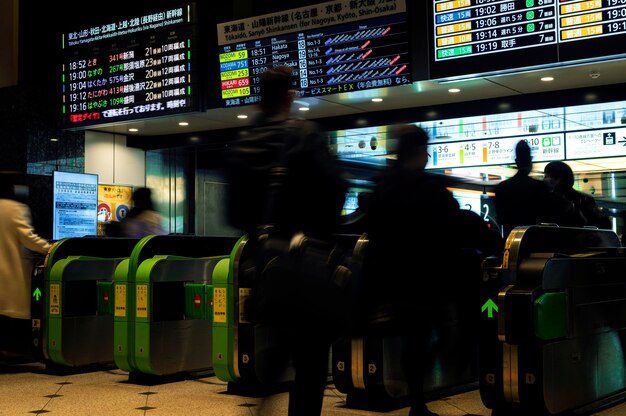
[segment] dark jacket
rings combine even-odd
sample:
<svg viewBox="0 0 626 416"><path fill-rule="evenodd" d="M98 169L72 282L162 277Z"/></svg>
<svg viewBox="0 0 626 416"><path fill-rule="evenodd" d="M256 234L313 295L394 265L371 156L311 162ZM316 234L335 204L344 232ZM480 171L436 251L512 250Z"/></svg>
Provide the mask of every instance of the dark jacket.
<svg viewBox="0 0 626 416"><path fill-rule="evenodd" d="M523 172L519 171L513 177L498 184L495 189L495 196L496 217L503 231L505 239L512 229L518 226L535 225L541 223L548 223L571 227L581 227L587 224L587 221L579 208L572 200L575 196L557 190L551 191L546 183L530 177Z"/></svg>
<svg viewBox="0 0 626 416"><path fill-rule="evenodd" d="M518 226L535 225L541 223L551 222L555 220L554 216L550 213L552 205L549 186L542 181L533 178L523 171L518 171L514 176L499 183L495 189L495 204L497 221L503 232L503 236L506 237L512 229Z"/></svg>
<svg viewBox="0 0 626 416"><path fill-rule="evenodd" d="M371 198L367 214L366 231L369 238L364 267L365 279L365 305L392 305L398 316L413 319L441 302L446 296L446 291L456 276L455 257L460 252L461 244L457 236L457 220L460 210L459 205L440 177L422 172L410 172L392 169L377 185Z"/></svg>
<svg viewBox="0 0 626 416"><path fill-rule="evenodd" d="M573 188L567 188L563 189L557 186L554 191L555 197L567 201L562 203L573 213L579 224L573 224L577 226L594 226L603 229L612 229L612 225L609 216L597 205L594 197L588 194L578 191Z"/></svg>
<svg viewBox="0 0 626 416"><path fill-rule="evenodd" d="M338 231L347 185L341 175L340 168L335 158L330 154L325 136L321 134L316 125L309 121L290 119L279 122L270 122L261 114L252 128L243 132L239 140L232 145L227 154L228 203L229 221L231 225L242 230L250 235L255 233L258 226L268 223L275 225L277 232L289 236L300 230L310 236L322 238ZM276 196L268 197L276 191Z"/></svg>

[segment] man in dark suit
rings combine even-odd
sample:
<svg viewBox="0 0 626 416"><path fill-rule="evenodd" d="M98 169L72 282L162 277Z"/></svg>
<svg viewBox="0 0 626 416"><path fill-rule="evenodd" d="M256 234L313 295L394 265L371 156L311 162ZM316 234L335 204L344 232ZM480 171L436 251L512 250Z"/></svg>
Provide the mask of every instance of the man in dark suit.
<svg viewBox="0 0 626 416"><path fill-rule="evenodd" d="M495 189L495 204L497 221L502 230L505 239L512 229L518 226L533 225L543 222L550 222L551 218L550 210L552 205L549 186L542 181L531 177L532 161L530 146L526 140L520 140L517 144L515 150L515 161L518 169L514 176L499 183Z"/></svg>

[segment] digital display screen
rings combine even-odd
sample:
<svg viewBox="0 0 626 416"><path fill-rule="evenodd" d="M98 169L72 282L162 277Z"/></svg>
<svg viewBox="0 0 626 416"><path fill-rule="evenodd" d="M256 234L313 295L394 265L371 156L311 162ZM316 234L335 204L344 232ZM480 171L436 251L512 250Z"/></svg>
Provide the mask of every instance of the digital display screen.
<svg viewBox="0 0 626 416"><path fill-rule="evenodd" d="M90 235L96 235L97 231L98 182L98 175L92 174L53 171L53 239L58 240L71 237L82 237Z"/></svg>
<svg viewBox="0 0 626 416"><path fill-rule="evenodd" d="M406 6L403 0L388 0L375 2L356 2L348 0L341 0L218 25L218 34L221 93L222 107L228 107L252 104L260 101L259 83L261 74L270 67L284 65L293 68L296 76L294 86L299 92L299 97L309 97L408 84L412 82L410 59L409 32L406 19Z"/></svg>
<svg viewBox="0 0 626 416"><path fill-rule="evenodd" d="M63 34L62 97L62 110L64 127L78 127L175 114L199 110L193 54L196 42L191 5L164 9L148 14Z"/></svg>
<svg viewBox="0 0 626 416"><path fill-rule="evenodd" d="M431 79L468 75L543 65L608 56L626 53L626 0L465 0L441 1L433 0L430 16L433 39L431 50Z"/></svg>

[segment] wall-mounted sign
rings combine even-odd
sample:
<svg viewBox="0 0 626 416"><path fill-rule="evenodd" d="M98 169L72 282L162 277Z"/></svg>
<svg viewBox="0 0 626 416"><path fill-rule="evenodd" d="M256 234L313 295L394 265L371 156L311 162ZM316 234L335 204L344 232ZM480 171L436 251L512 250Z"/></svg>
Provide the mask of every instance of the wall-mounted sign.
<svg viewBox="0 0 626 416"><path fill-rule="evenodd" d="M80 127L197 111L199 107L196 88L195 57L196 39L193 21L193 6L185 6L161 9L151 13L113 22L105 22L101 25L63 34L63 50L62 83L61 89L63 122L65 127Z"/></svg>
<svg viewBox="0 0 626 416"><path fill-rule="evenodd" d="M526 67L549 65L579 60L626 54L626 2L619 0L468 0L433 0L430 4L429 23L432 35L431 52L431 79L473 75L504 70L518 70Z"/></svg>
<svg viewBox="0 0 626 416"><path fill-rule="evenodd" d="M98 175L90 174L54 171L53 176L53 239L57 240L70 237L80 237L96 235L97 231L98 180Z"/></svg>
<svg viewBox="0 0 626 416"><path fill-rule="evenodd" d="M272 66L285 65L294 69L294 87L302 98L408 84L412 83L410 59L410 33L407 25L405 0L388 0L372 2L357 2L349 0L338 0L311 6L288 10L266 15L219 24L218 30L220 88L222 105L226 107L254 104L260 100L259 80L262 73Z"/></svg>

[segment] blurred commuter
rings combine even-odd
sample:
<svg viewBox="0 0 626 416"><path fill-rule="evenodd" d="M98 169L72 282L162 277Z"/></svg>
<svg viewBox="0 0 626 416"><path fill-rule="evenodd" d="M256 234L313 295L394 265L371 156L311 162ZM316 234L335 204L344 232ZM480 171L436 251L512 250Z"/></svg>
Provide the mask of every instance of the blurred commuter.
<svg viewBox="0 0 626 416"><path fill-rule="evenodd" d="M260 108L252 128L244 131L228 152L228 212L230 225L245 231L249 239L247 244L254 245L263 231L261 227L271 224L271 235L289 239L295 233L301 231L309 237L326 239L338 231L347 185L341 177L339 166L335 158L331 156L326 138L312 122L291 118L291 106L294 98L292 69L288 67L270 68L262 74L260 84L261 97ZM269 382L278 382L278 373L291 363L295 372L295 377L289 388L288 416L320 416L322 408L324 392L329 372L329 356L331 344L337 336L321 323L316 311L293 307L293 300L299 298L297 293L285 293L285 303L267 305L261 316L254 317L256 334L270 334L270 351L256 356L257 368L267 369L277 374L268 376Z"/></svg>
<svg viewBox="0 0 626 416"><path fill-rule="evenodd" d="M607 213L597 206L595 199L592 195L578 191L573 187L575 181L574 174L570 166L566 163L562 161L552 161L545 166L544 171L544 179L551 189L556 199L560 198L561 204L565 207L568 217L557 223L564 226L594 226L603 229L612 229L612 225L609 217Z"/></svg>
<svg viewBox="0 0 626 416"><path fill-rule="evenodd" d="M532 225L554 221L554 217L551 213L550 189L546 183L529 175L532 169L531 148L526 140L520 140L515 147L515 162L518 170L514 176L499 183L495 189L495 197L496 219L503 232L503 237L507 237L511 230L518 226Z"/></svg>
<svg viewBox="0 0 626 416"><path fill-rule="evenodd" d="M0 350L16 352L20 342L29 338L31 323L31 290L33 266L33 252L45 255L51 246L49 242L36 234L31 223L31 212L29 207L22 202L18 202L15 190L17 173L0 173L0 325L1 337Z"/></svg>
<svg viewBox="0 0 626 416"><path fill-rule="evenodd" d="M479 244L473 239L479 235L474 228L476 216L462 213L456 200L447 188L448 184L442 176L426 173L425 168L430 156L427 151L428 135L424 130L414 125L403 125L396 128L397 160L378 181L369 204L366 218L366 231L369 241L364 260L365 305L373 305L368 313L366 329L380 336L402 336L402 365L410 396L410 416L429 416L436 415L426 407L424 395L424 375L431 360L430 350L431 335L442 312L457 308L450 301L458 297L451 294L464 284L459 279L471 278L465 273L462 261L464 246ZM500 250L499 235L493 248L487 250ZM478 228L488 227L479 216Z"/></svg>
<svg viewBox="0 0 626 416"><path fill-rule="evenodd" d="M162 235L166 233L162 225L162 215L154 208L151 189L144 187L140 187L134 190L132 198L133 200L133 206L126 216L119 225L120 231L120 235L124 237L139 238L152 235Z"/></svg>

